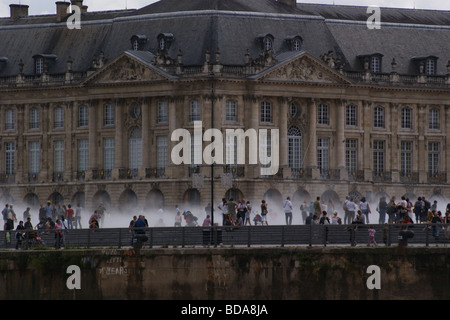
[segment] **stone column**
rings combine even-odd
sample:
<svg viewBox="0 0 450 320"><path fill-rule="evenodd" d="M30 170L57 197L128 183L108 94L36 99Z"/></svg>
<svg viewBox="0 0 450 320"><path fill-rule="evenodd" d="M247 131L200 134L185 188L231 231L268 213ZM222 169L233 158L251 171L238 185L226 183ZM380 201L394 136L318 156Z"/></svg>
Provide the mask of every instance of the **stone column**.
<svg viewBox="0 0 450 320"><path fill-rule="evenodd" d="M308 101L309 123L309 137L306 149L305 148L306 155L305 159L305 163L308 167L312 169L312 178L317 180L320 176L320 173L318 169L317 160L317 134L316 130L317 126L317 99L311 99Z"/></svg>
<svg viewBox="0 0 450 320"><path fill-rule="evenodd" d="M288 99L284 97L279 97L278 101L280 105L280 111L278 127L279 127L279 166L280 170L283 170L283 178L291 178L291 172L288 166L288 120L289 104Z"/></svg>
<svg viewBox="0 0 450 320"><path fill-rule="evenodd" d="M390 161L386 160L386 164L387 170L391 171L392 178L392 182L400 182L400 175L399 160L398 162L399 157L399 153L400 149L399 150L398 135L398 125L399 125L398 121L399 117L398 114L399 106L398 104L391 103L390 106L391 133L390 154ZM388 167L389 163L392 166ZM386 151L388 151L387 146L386 147ZM387 116L387 111L386 114ZM385 119L386 121L386 116Z"/></svg>
<svg viewBox="0 0 450 320"><path fill-rule="evenodd" d="M179 142L171 140L172 133L181 126L180 125L184 116L183 112L179 111L183 109L183 105L184 101L182 97L168 97L168 125L169 129L168 140L168 166L165 170L165 175L168 177L175 177L179 178L184 177L183 172L184 165L175 165L172 160L171 154L173 147L179 143ZM177 122L177 118L181 120Z"/></svg>
<svg viewBox="0 0 450 320"><path fill-rule="evenodd" d="M88 123L89 133L88 137L89 155L89 166L87 171L85 174L85 179L92 179L92 170L98 168L97 163L97 121L103 121L102 117L98 117L98 113L103 114L104 107L102 101L97 100L89 103L88 108Z"/></svg>
<svg viewBox="0 0 450 320"><path fill-rule="evenodd" d="M260 120L260 100L256 96L248 97L247 102L250 105L248 109L248 128L256 130L257 137L258 136ZM257 164L250 164L250 155L247 155L246 160L247 165L244 172L249 173L249 178L256 178L260 176L260 169L259 148L257 148L258 155L257 158ZM250 145L248 149L250 151ZM259 142L259 136L258 139L258 144Z"/></svg>
<svg viewBox="0 0 450 320"><path fill-rule="evenodd" d="M25 108L29 109L29 106L21 105L17 105L17 133L15 141L15 182L28 182L28 168L26 165L29 159L29 153L26 151L29 150L29 146L25 146L26 142L24 138L24 132L28 131L29 125L29 118L25 120Z"/></svg>
<svg viewBox="0 0 450 320"><path fill-rule="evenodd" d="M150 129L150 115L153 111L153 108L151 99L144 99L141 105L142 113L142 166L139 170L139 177L145 177L145 169L152 167L151 163L154 162L155 149L151 142L152 142L152 133ZM156 146L156 140L155 143Z"/></svg>
<svg viewBox="0 0 450 320"><path fill-rule="evenodd" d="M426 105L418 104L417 107L417 121L414 121L414 123L417 127L417 132L419 133L418 142L418 149L417 157L414 157L414 151L413 154L413 168L417 168L419 176L419 183L426 183L427 179L426 160L427 162L426 152L427 146L426 148L425 131L425 126L427 123L426 119L427 119L426 113L427 107Z"/></svg>
<svg viewBox="0 0 450 320"><path fill-rule="evenodd" d="M440 126L444 129L442 129L445 134L445 145L441 147L442 153L444 156L439 159L443 159L443 167L441 164L441 168L443 172L447 172L447 183L450 183L450 175L448 172L450 169L450 125L448 125L450 122L450 104L444 106L444 121L440 121Z"/></svg>
<svg viewBox="0 0 450 320"><path fill-rule="evenodd" d="M336 100L336 108L333 109L336 110L336 132L335 155L335 165L339 172L340 178L347 180L348 176L345 169L345 136L344 132L345 128L345 107L347 104L347 100Z"/></svg>
<svg viewBox="0 0 450 320"><path fill-rule="evenodd" d="M360 143L362 156L362 166L364 173L365 180L372 180L373 169L373 159L371 155L371 150L372 150L371 146L373 145L373 141L371 141L371 132L370 128L373 128L372 116L373 112L372 103L368 101L363 101L362 106L362 127L366 129L362 135L362 143ZM387 148L387 141L385 144Z"/></svg>
<svg viewBox="0 0 450 320"><path fill-rule="evenodd" d="M114 168L112 171L112 175L113 179L118 179L119 175L119 169L123 168L123 142L124 126L122 114L122 100L118 100L115 106L115 141L114 139L115 144L114 157L115 155L114 164Z"/></svg>
<svg viewBox="0 0 450 320"><path fill-rule="evenodd" d="M78 104L74 103L67 106L62 106L64 114L64 128L66 128L65 133L65 138L64 161L64 175L66 180L73 181L73 173L77 169L72 165L77 162L73 161L74 148L71 147L74 145L73 136L72 132L76 126L75 122L77 118L74 116L77 114ZM51 155L54 155L54 144L51 145L52 150ZM50 173L52 176L54 169L53 168ZM50 161L54 161L53 159Z"/></svg>

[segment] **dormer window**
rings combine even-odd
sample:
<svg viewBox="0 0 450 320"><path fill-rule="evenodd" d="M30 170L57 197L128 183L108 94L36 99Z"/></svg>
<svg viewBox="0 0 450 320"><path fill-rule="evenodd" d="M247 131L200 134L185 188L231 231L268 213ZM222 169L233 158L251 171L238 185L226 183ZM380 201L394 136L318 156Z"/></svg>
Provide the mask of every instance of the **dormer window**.
<svg viewBox="0 0 450 320"><path fill-rule="evenodd" d="M0 57L0 70L2 70L6 65L8 61L8 58L6 57Z"/></svg>
<svg viewBox="0 0 450 320"><path fill-rule="evenodd" d="M52 54L38 54L33 56L35 68L35 74L42 75L46 70L47 72L46 67L47 68L57 60L57 56Z"/></svg>
<svg viewBox="0 0 450 320"><path fill-rule="evenodd" d="M172 33L160 33L157 38L158 42L158 47L160 51L165 51L166 53L169 49L173 41L174 37Z"/></svg>
<svg viewBox="0 0 450 320"><path fill-rule="evenodd" d="M428 75L435 75L436 73L436 60L430 58L426 60L425 65L425 74Z"/></svg>
<svg viewBox="0 0 450 320"><path fill-rule="evenodd" d="M436 75L437 73L437 63L438 57L434 56L427 56L425 57L413 57L412 59L416 64L417 69L419 74L424 74L429 76Z"/></svg>
<svg viewBox="0 0 450 320"><path fill-rule="evenodd" d="M44 59L41 57L37 57L35 60L35 73L38 74L42 74L44 70Z"/></svg>
<svg viewBox="0 0 450 320"><path fill-rule="evenodd" d="M268 51L273 50L273 45L274 37L270 34L268 34L258 35L257 39L260 43L263 50L267 52Z"/></svg>
<svg viewBox="0 0 450 320"><path fill-rule="evenodd" d="M299 36L294 36L286 38L286 41L287 45L291 51L300 51L302 46L303 39Z"/></svg>
<svg viewBox="0 0 450 320"><path fill-rule="evenodd" d="M369 70L373 73L381 73L382 71L382 59L383 55L379 53L375 53L371 54L359 55L358 57L365 70Z"/></svg>
<svg viewBox="0 0 450 320"><path fill-rule="evenodd" d="M147 41L147 37L144 35L133 35L130 40L131 41L132 49L132 50L136 51L140 51L144 50L144 47Z"/></svg>

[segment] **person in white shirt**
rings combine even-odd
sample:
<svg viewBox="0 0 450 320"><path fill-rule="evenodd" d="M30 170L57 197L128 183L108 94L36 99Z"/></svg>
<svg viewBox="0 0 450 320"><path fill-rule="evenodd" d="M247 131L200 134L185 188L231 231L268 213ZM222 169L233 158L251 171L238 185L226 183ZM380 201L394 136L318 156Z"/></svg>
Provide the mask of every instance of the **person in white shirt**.
<svg viewBox="0 0 450 320"><path fill-rule="evenodd" d="M350 219L350 224L355 218L355 214L357 210L357 206L351 197L347 203L348 216Z"/></svg>
<svg viewBox="0 0 450 320"><path fill-rule="evenodd" d="M285 213L286 223L287 225L291 225L292 223L292 203L290 200L290 196L289 198L288 196L283 205L283 208Z"/></svg>
<svg viewBox="0 0 450 320"><path fill-rule="evenodd" d="M371 212L369 204L364 196L361 200L360 205L359 204L360 209L364 216L366 225L367 224L370 223L369 220L369 215Z"/></svg>

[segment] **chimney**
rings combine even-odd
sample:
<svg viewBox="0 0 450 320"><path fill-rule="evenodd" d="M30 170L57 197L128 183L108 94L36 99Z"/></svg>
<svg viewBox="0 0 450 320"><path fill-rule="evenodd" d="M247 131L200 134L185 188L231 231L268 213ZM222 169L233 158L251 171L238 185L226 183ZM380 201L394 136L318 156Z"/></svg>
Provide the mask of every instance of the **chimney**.
<svg viewBox="0 0 450 320"><path fill-rule="evenodd" d="M81 10L83 6L83 0L72 0L70 1L72 5L75 5L79 7L80 9Z"/></svg>
<svg viewBox="0 0 450 320"><path fill-rule="evenodd" d="M65 2L60 1L56 2L56 14L57 22L60 22L64 20L70 13L67 13L67 9L70 7L70 3L66 2Z"/></svg>
<svg viewBox="0 0 450 320"><path fill-rule="evenodd" d="M14 4L10 4L10 20L13 21L23 17L28 17L28 10L29 6L27 5Z"/></svg>
<svg viewBox="0 0 450 320"><path fill-rule="evenodd" d="M83 0L70 0L71 4L74 5L78 6L80 10L81 13L86 13L88 8L88 6L84 5L83 4Z"/></svg>
<svg viewBox="0 0 450 320"><path fill-rule="evenodd" d="M277 2L287 5L291 7L296 8L297 4L297 0L276 0Z"/></svg>

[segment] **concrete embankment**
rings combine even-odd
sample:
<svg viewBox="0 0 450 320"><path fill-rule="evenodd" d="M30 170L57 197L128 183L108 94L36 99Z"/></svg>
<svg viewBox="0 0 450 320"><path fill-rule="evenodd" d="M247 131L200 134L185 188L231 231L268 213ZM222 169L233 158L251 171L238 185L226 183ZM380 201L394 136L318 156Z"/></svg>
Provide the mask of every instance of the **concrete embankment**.
<svg viewBox="0 0 450 320"><path fill-rule="evenodd" d="M450 251L446 248L415 247L401 248L395 246L374 248L332 248L285 247L269 248L157 248L140 250L124 249L56 250L0 251L0 299L89 299L218 300L240 300L355 299L359 300L426 299L450 299Z"/></svg>

